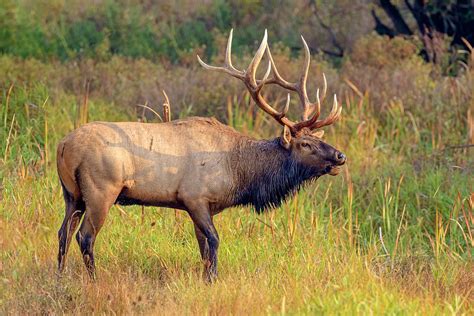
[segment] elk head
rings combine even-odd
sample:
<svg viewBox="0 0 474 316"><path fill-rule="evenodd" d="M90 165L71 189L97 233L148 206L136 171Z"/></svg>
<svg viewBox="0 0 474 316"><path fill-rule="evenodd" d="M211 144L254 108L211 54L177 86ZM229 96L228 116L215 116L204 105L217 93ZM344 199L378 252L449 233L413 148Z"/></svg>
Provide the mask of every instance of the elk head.
<svg viewBox="0 0 474 316"><path fill-rule="evenodd" d="M324 84L321 98L318 88L316 102L310 102L307 94L306 85L310 63L310 52L305 40L301 36L304 47L305 59L303 71L298 81L290 82L282 78L276 67L267 42L267 34L266 30L262 41L247 70L238 70L232 65L231 56L231 50L233 29L231 31L228 39L225 57L225 63L223 67L210 66L205 63L197 56L199 62L204 68L226 73L243 81L253 99L260 108L274 118L283 128L282 134L280 138L280 145L288 151L296 161L304 165L320 171L320 175L326 174L337 175L342 165L346 162L346 156L330 145L322 141L323 131L318 129L331 124L340 118L342 108L338 106L337 98L335 94L331 113L324 119L319 120L321 104L325 99L327 87L326 79L323 74ZM278 111L265 100L261 93L264 85L275 84L289 91L297 93L303 110L301 121L297 122L292 121L286 116L290 103L290 93L288 93L286 104L282 111ZM256 79L256 71L265 53L267 54L268 64L267 70L263 78L259 80Z"/></svg>

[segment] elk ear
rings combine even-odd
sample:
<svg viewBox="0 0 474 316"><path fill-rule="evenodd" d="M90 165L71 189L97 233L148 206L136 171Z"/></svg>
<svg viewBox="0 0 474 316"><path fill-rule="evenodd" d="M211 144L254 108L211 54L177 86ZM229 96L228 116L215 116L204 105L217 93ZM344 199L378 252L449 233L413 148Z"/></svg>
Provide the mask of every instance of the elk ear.
<svg viewBox="0 0 474 316"><path fill-rule="evenodd" d="M285 125L283 128L282 134L280 140L281 145L286 149L289 149L290 147L291 138L292 138L290 129Z"/></svg>
<svg viewBox="0 0 474 316"><path fill-rule="evenodd" d="M320 131L313 132L312 135L313 136L317 138L322 138L324 134L324 131L322 130L318 130Z"/></svg>

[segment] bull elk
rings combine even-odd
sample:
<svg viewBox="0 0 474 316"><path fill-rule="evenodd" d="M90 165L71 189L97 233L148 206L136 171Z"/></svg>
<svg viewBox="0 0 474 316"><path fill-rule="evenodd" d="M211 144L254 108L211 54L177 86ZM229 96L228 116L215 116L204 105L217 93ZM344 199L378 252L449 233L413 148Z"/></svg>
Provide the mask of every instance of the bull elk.
<svg viewBox="0 0 474 316"><path fill-rule="evenodd" d="M288 196L295 193L303 184L326 174L337 175L346 158L344 154L321 140L323 131L317 130L334 122L340 117L341 111L335 95L331 113L324 119L319 120L321 103L325 96L327 86L325 78L321 98L318 89L316 103L309 102L306 85L310 62L310 52L303 38L305 57L303 73L297 82L290 82L282 78L276 67L267 42L267 31L247 70L236 70L231 61L232 30L228 39L224 67L209 66L198 57L199 63L206 69L225 73L243 81L255 103L284 127L281 136L270 140L258 140L242 134L212 118L196 117L155 124L132 122L96 122L87 124L73 131L60 142L57 148L57 168L62 187L66 207L64 220L58 234L59 239L58 270L62 272L72 236L83 218L76 236L88 274L95 279L95 269L93 248L98 234L112 205L141 205L174 208L186 211L192 219L204 267L204 277L211 282L217 275L217 256L219 238L212 217L229 207L240 205L252 205L257 212L280 205ZM303 109L302 120L296 123L286 116L290 102L290 93L283 111L278 111L267 102L262 95L262 88L268 85L277 85L290 92L296 92ZM262 79L256 79L256 71L265 53L268 59L268 69Z"/></svg>

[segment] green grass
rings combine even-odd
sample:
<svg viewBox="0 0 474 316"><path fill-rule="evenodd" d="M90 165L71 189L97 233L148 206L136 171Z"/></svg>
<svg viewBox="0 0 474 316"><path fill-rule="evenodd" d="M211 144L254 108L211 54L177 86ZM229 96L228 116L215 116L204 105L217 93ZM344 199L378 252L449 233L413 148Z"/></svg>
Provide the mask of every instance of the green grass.
<svg viewBox="0 0 474 316"><path fill-rule="evenodd" d="M326 131L328 142L343 150L350 159L345 171L337 177L323 177L276 210L259 216L247 208L228 209L216 217L216 225L221 238L219 253L219 280L211 286L202 281L200 260L191 222L185 213L168 209L113 206L95 247L99 279L95 284L88 280L77 245L71 245L66 272L60 280L56 276L57 232L64 214L64 204L55 168L55 144L73 128L77 117L76 99L64 94L51 98L47 87L37 86L29 88L14 87L10 93L5 89L0 110L1 164L0 229L0 313L113 313L286 314L369 314L474 314L474 273L472 224L473 160L472 149L446 150L446 139L462 142L466 133L465 119L455 119L467 112L450 113L444 109L434 109L433 115L447 123L438 132L422 113L407 114L402 103L382 113L374 110L367 95L361 99L350 96L344 104L344 119ZM259 113L251 120L247 111L235 100L228 103L228 119L237 129L259 137L277 135L275 124ZM105 102L90 100L88 109L89 120L121 120L132 119L127 112Z"/></svg>

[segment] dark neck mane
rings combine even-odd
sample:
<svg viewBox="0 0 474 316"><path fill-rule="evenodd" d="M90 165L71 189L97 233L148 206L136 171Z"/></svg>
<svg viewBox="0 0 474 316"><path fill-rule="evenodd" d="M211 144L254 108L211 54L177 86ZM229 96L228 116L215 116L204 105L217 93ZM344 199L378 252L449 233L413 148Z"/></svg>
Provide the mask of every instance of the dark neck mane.
<svg viewBox="0 0 474 316"><path fill-rule="evenodd" d="M278 207L288 196L294 194L306 180L317 179L318 171L312 168L305 167L294 160L289 152L279 145L279 138L272 140L245 140L234 152L231 159L231 166L234 177L235 190L234 193L234 205L253 205L258 213L270 208Z"/></svg>

